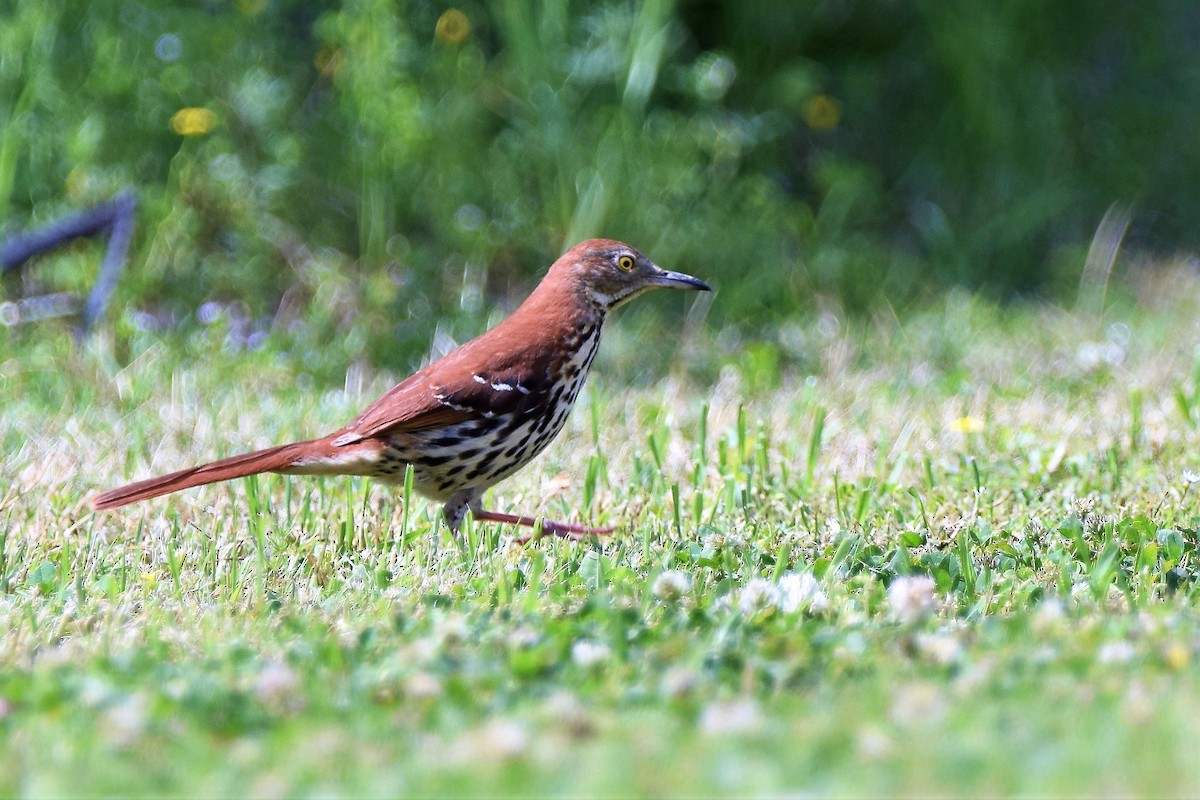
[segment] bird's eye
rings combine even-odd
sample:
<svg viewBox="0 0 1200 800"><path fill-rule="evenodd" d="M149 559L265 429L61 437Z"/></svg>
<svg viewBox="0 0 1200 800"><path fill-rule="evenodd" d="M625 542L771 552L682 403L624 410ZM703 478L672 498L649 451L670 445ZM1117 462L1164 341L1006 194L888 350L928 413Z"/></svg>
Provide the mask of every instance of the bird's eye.
<svg viewBox="0 0 1200 800"><path fill-rule="evenodd" d="M617 266L623 271L629 272L634 268L634 258L629 255L621 255L617 261Z"/></svg>

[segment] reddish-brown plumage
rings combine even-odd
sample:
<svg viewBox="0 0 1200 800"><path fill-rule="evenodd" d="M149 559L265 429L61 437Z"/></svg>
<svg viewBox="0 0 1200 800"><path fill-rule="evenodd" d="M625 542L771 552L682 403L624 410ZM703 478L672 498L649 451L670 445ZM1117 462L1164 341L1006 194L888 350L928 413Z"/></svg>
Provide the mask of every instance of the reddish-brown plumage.
<svg viewBox="0 0 1200 800"><path fill-rule="evenodd" d="M524 466L557 435L575 401L596 352L607 313L641 292L657 287L709 290L707 285L694 277L662 270L631 247L612 240L594 239L578 244L558 259L532 294L509 318L393 387L342 430L319 439L280 446L133 483L95 497L92 508L107 509L192 487L259 473L367 475L390 483L403 481L407 464L413 467L416 490L443 503L447 523L455 532L469 509L477 519L527 525L537 524L535 519L482 510L479 503L486 489ZM561 535L606 531L542 520L544 531Z"/></svg>

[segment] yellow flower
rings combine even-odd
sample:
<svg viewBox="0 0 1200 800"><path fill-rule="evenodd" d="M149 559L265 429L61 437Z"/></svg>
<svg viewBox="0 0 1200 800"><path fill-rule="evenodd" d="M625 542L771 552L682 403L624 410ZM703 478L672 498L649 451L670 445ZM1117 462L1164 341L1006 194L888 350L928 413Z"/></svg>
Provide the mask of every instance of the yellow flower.
<svg viewBox="0 0 1200 800"><path fill-rule="evenodd" d="M825 94L820 94L809 99L804 108L804 116L806 124L815 131L825 131L837 127L840 121L841 108L837 101Z"/></svg>
<svg viewBox="0 0 1200 800"><path fill-rule="evenodd" d="M183 136L197 136L209 133L215 126L217 122L217 115L207 108L199 107L186 107L178 111L171 119L171 128L177 134Z"/></svg>
<svg viewBox="0 0 1200 800"><path fill-rule="evenodd" d="M441 15L436 24L435 33L437 39L443 43L454 45L458 44L465 40L470 33L470 21L466 14L457 8L450 8Z"/></svg>
<svg viewBox="0 0 1200 800"><path fill-rule="evenodd" d="M141 573L139 577L141 581L147 590L153 590L157 587L158 581L158 576L153 571L147 570Z"/></svg>
<svg viewBox="0 0 1200 800"><path fill-rule="evenodd" d="M343 55L340 49L325 44L317 53L314 60L315 66L322 75L335 75L339 70L342 64L343 59Z"/></svg>
<svg viewBox="0 0 1200 800"><path fill-rule="evenodd" d="M1180 643L1176 642L1167 646L1163 654L1167 666L1176 671L1180 670L1186 667L1190 661L1190 653L1189 648Z"/></svg>
<svg viewBox="0 0 1200 800"><path fill-rule="evenodd" d="M76 167L68 173L65 183L65 187L68 195L72 200L79 200L86 194L91 182L90 177L81 167Z"/></svg>
<svg viewBox="0 0 1200 800"><path fill-rule="evenodd" d="M983 430L984 424L982 420L972 416L964 416L953 421L950 426L955 431L961 433L975 433Z"/></svg>

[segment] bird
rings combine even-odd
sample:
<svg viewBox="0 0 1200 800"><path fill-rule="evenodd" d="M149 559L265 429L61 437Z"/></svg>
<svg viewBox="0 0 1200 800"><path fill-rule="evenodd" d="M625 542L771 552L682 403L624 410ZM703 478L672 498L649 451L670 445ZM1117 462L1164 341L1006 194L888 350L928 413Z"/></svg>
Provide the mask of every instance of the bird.
<svg viewBox="0 0 1200 800"><path fill-rule="evenodd" d="M597 353L604 325L612 311L655 287L711 292L711 286L694 276L661 268L633 247L612 239L590 239L573 246L552 264L536 288L512 314L492 328L401 381L364 410L347 426L323 437L267 448L132 483L95 496L90 504L94 510L108 510L185 489L258 474L367 476L388 484L403 483L411 466L415 491L440 503L446 524L456 537L468 511L475 520L526 526L566 539L605 534L613 530L483 509L482 499L488 488L516 473L544 450L563 428Z"/></svg>

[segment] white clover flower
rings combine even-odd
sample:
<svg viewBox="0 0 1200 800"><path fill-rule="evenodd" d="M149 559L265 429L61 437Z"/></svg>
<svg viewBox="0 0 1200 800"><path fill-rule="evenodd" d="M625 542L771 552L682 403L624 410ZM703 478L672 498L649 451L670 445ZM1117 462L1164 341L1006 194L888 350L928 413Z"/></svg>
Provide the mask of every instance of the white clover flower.
<svg viewBox="0 0 1200 800"><path fill-rule="evenodd" d="M484 723L472 736L472 746L466 749L477 758L495 761L511 761L525 757L530 751L530 733L524 724L516 720L497 718Z"/></svg>
<svg viewBox="0 0 1200 800"><path fill-rule="evenodd" d="M699 674L694 670L684 666L676 666L669 669L662 677L660 685L660 691L665 697L675 700L682 699L693 693L699 684Z"/></svg>
<svg viewBox="0 0 1200 800"><path fill-rule="evenodd" d="M747 733L757 730L763 724L758 705L750 700L735 700L733 701L717 701L707 705L700 716L699 727L703 733L711 735L721 735Z"/></svg>
<svg viewBox="0 0 1200 800"><path fill-rule="evenodd" d="M1125 640L1117 640L1106 643L1099 648L1096 655L1096 660L1102 664L1122 664L1131 661L1136 655L1136 650L1130 642Z"/></svg>
<svg viewBox="0 0 1200 800"><path fill-rule="evenodd" d="M83 705L89 707L99 707L106 704L116 691L106 682L101 679L92 677L85 677L82 681L77 696L78 701Z"/></svg>
<svg viewBox="0 0 1200 800"><path fill-rule="evenodd" d="M611 650L606 644L582 639L574 642L571 651L572 661L577 665L584 668L589 668L608 660L611 655Z"/></svg>
<svg viewBox="0 0 1200 800"><path fill-rule="evenodd" d="M569 734L580 737L588 735L594 731L595 725L588 710L575 694L561 690L548 697L544 703L543 708L547 715Z"/></svg>
<svg viewBox="0 0 1200 800"><path fill-rule="evenodd" d="M769 580L756 578L748 582L738 594L737 606L741 613L747 616L752 616L760 612L772 611L780 607L781 595L779 588Z"/></svg>
<svg viewBox="0 0 1200 800"><path fill-rule="evenodd" d="M432 635L435 640L441 646L455 645L467 642L470 638L470 631L466 620L462 615L452 614L437 620L433 626Z"/></svg>
<svg viewBox="0 0 1200 800"><path fill-rule="evenodd" d="M677 602L681 599L691 590L692 582L690 575L680 570L665 570L656 577L652 586L652 591L655 596L664 601L670 603Z"/></svg>
<svg viewBox="0 0 1200 800"><path fill-rule="evenodd" d="M922 683L899 687L894 693L890 716L893 722L903 727L925 726L940 721L946 714L949 707L947 693L939 687L932 684Z"/></svg>
<svg viewBox="0 0 1200 800"><path fill-rule="evenodd" d="M856 750L859 757L866 761L875 761L891 756L895 751L896 745L892 738L888 736L886 732L877 726L869 726L859 732L856 743Z"/></svg>
<svg viewBox="0 0 1200 800"><path fill-rule="evenodd" d="M270 710L277 712L297 711L303 707L305 703L301 679L295 670L285 662L271 662L264 666L254 680L253 691L257 699Z"/></svg>
<svg viewBox="0 0 1200 800"><path fill-rule="evenodd" d="M104 711L99 718L99 732L109 742L120 747L130 746L144 733L149 717L149 700L144 694L138 693L130 696Z"/></svg>
<svg viewBox="0 0 1200 800"><path fill-rule="evenodd" d="M1144 683L1139 680L1131 683L1122 702L1122 710L1126 719L1137 724L1146 724L1155 718L1155 695L1149 691Z"/></svg>
<svg viewBox="0 0 1200 800"><path fill-rule="evenodd" d="M1082 342L1077 348L1076 353L1076 360L1079 366L1086 371L1095 368L1100 363L1102 356L1100 346L1093 342Z"/></svg>
<svg viewBox="0 0 1200 800"><path fill-rule="evenodd" d="M936 585L933 579L927 576L902 576L896 578L889 586L887 592L887 601L893 615L900 621L906 623L914 622L934 613L937 609L937 600L935 594Z"/></svg>
<svg viewBox="0 0 1200 800"><path fill-rule="evenodd" d="M727 532L725 533L713 532L707 535L704 540L704 548L716 551L726 548L739 548L745 545L744 539L735 533Z"/></svg>
<svg viewBox="0 0 1200 800"><path fill-rule="evenodd" d="M424 671L419 671L412 674L404 681L403 690L406 697L415 700L430 700L439 697L442 693L442 683L436 676Z"/></svg>
<svg viewBox="0 0 1200 800"><path fill-rule="evenodd" d="M945 633L937 634L922 634L915 637L915 646L918 652L927 659L941 666L947 666L957 663L961 658L963 651L963 647L957 638L951 634Z"/></svg>
<svg viewBox="0 0 1200 800"><path fill-rule="evenodd" d="M1066 609L1062 601L1059 597L1054 596L1046 599L1039 603L1034 612L1034 621L1038 627L1043 629L1052 627L1066 618Z"/></svg>
<svg viewBox="0 0 1200 800"><path fill-rule="evenodd" d="M787 614L802 610L815 612L825 610L829 605L827 596L814 576L808 572L789 572L782 576L777 584L780 595L780 610Z"/></svg>
<svg viewBox="0 0 1200 800"><path fill-rule="evenodd" d="M506 638L507 645L511 648L517 650L526 649L532 647L537 644L540 638L538 631L531 627L527 626L520 626L510 631Z"/></svg>

